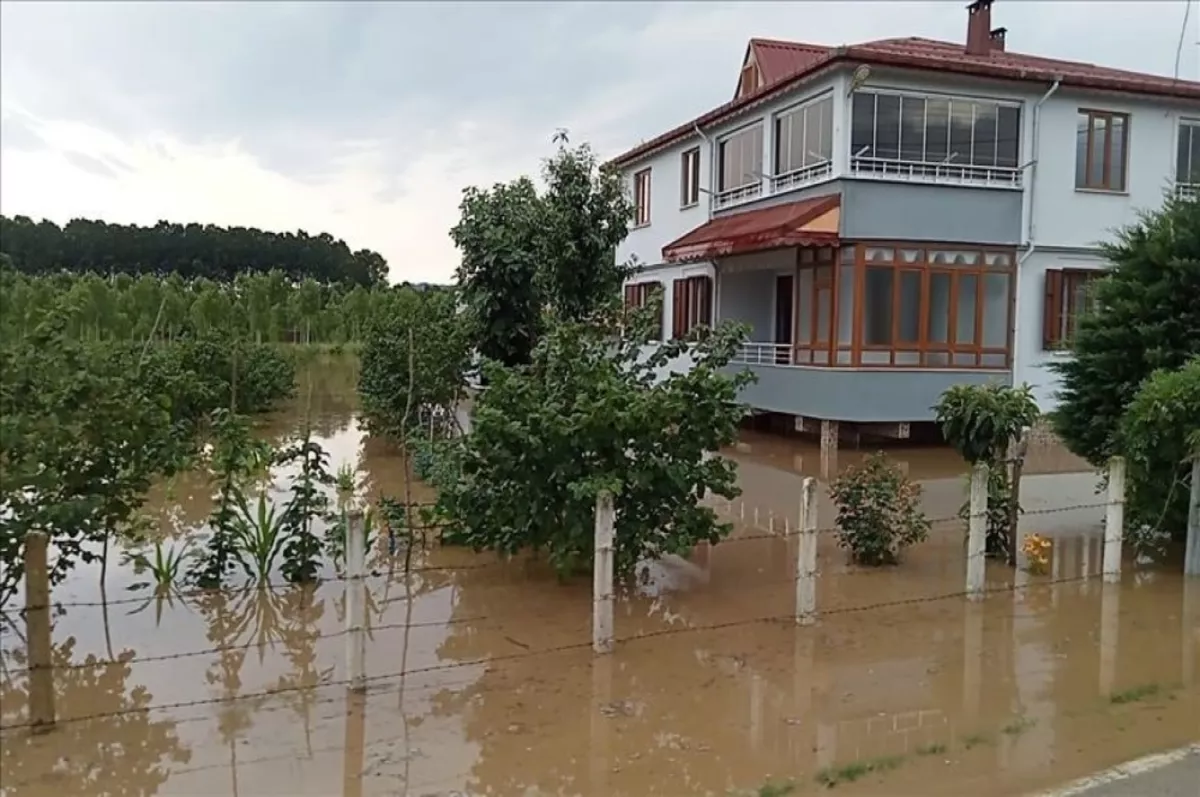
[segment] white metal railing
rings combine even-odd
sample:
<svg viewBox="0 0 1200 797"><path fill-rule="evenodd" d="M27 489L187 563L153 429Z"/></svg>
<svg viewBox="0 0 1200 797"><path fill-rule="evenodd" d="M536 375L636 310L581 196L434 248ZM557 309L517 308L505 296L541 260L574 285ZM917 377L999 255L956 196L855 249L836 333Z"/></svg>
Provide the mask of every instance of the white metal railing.
<svg viewBox="0 0 1200 797"><path fill-rule="evenodd" d="M713 209L719 209L749 201L758 197L762 194L762 182L756 182L747 185L713 194Z"/></svg>
<svg viewBox="0 0 1200 797"><path fill-rule="evenodd" d="M855 177L947 184L983 185L997 187L1021 188L1023 171L1016 167L979 166L949 163L931 163L869 157L852 157L851 162L851 172Z"/></svg>
<svg viewBox="0 0 1200 797"><path fill-rule="evenodd" d="M827 160L771 178L771 189L773 193L784 191L820 180L832 174L832 161Z"/></svg>
<svg viewBox="0 0 1200 797"><path fill-rule="evenodd" d="M1177 183L1175 187L1175 193L1177 198L1184 199L1192 199L1200 197L1200 183Z"/></svg>
<svg viewBox="0 0 1200 797"><path fill-rule="evenodd" d="M740 345L731 362L748 365L792 365L792 345L785 343L747 342Z"/></svg>

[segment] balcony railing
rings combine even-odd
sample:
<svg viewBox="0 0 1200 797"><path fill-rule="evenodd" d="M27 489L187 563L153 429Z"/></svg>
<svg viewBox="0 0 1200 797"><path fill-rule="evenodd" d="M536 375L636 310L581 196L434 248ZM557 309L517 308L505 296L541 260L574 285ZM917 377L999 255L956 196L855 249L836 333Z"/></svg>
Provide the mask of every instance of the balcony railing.
<svg viewBox="0 0 1200 797"><path fill-rule="evenodd" d="M732 362L747 365L792 365L792 344L778 343L746 342L741 345L735 354Z"/></svg>
<svg viewBox="0 0 1200 797"><path fill-rule="evenodd" d="M713 209L716 210L747 202L762 195L762 182L755 182L749 184L717 193L713 197Z"/></svg>
<svg viewBox="0 0 1200 797"><path fill-rule="evenodd" d="M1177 183L1175 187L1175 193L1177 198L1184 199L1194 199L1200 197L1200 184L1196 183Z"/></svg>
<svg viewBox="0 0 1200 797"><path fill-rule="evenodd" d="M980 185L993 187L1020 188L1022 184L1022 169L1014 167L980 166L946 163L931 163L869 157L852 157L851 162L851 173L856 177L873 179L898 180L927 183L966 185Z"/></svg>
<svg viewBox="0 0 1200 797"><path fill-rule="evenodd" d="M832 161L828 160L773 177L771 181L772 192L776 193L815 182L825 178L832 174Z"/></svg>

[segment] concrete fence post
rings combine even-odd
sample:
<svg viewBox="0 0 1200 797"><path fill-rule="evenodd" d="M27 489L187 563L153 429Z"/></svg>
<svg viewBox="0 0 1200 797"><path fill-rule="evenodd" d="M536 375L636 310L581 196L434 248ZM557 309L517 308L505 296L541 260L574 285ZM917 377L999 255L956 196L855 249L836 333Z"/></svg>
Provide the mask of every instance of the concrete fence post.
<svg viewBox="0 0 1200 797"><path fill-rule="evenodd" d="M346 636L346 657L350 691L366 692L365 658L366 627L364 584L366 553L365 526L363 510L354 507L347 514L345 550L346 555L345 610Z"/></svg>
<svg viewBox="0 0 1200 797"><path fill-rule="evenodd" d="M1200 452L1196 452L1195 457L1192 462L1190 483L1190 496L1184 570L1186 576L1200 576Z"/></svg>
<svg viewBox="0 0 1200 797"><path fill-rule="evenodd" d="M612 494L602 491L597 497L595 516L593 610L593 649L596 654L607 654L613 651L613 592L615 513Z"/></svg>
<svg viewBox="0 0 1200 797"><path fill-rule="evenodd" d="M34 734L48 733L55 728L56 720L51 628L50 589L48 562L48 535L42 532L29 532L25 538L24 560L26 624L29 671L29 710L31 729Z"/></svg>
<svg viewBox="0 0 1200 797"><path fill-rule="evenodd" d="M795 583L796 597L795 619L797 625L813 625L816 621L817 528L816 479L806 476L802 484L799 520L797 527L798 537Z"/></svg>
<svg viewBox="0 0 1200 797"><path fill-rule="evenodd" d="M1123 457L1113 457L1109 460L1106 510L1102 567L1104 581L1108 583L1116 583L1120 581L1126 478L1126 463Z"/></svg>
<svg viewBox="0 0 1200 797"><path fill-rule="evenodd" d="M967 554L966 583L966 593L971 600L980 600L983 596L985 587L986 565L986 545L988 510L988 491L989 467L982 463L972 467L970 483Z"/></svg>

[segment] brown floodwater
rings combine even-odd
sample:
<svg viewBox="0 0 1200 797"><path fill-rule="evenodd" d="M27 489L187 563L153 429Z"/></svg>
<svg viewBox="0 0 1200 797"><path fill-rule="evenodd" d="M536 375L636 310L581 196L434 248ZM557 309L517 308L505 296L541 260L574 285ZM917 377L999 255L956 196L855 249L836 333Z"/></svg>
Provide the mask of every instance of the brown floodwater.
<svg viewBox="0 0 1200 797"><path fill-rule="evenodd" d="M489 556L432 546L415 552L407 576L401 562L377 550L368 579L367 693L346 691L343 582L329 581L311 588L242 588L157 599L134 587L146 578L113 564L102 596L96 570L82 567L55 591L53 674L59 724L50 734L29 735L24 623L10 610L0 631L0 794L9 797L77 795L727 795L793 779L797 795L822 791L830 781L850 795L1015 795L1200 737L1200 582L1184 583L1178 568L1129 563L1119 584L1100 583L1099 505L1094 474L1051 451L1024 482L1025 528L1055 540L1047 575L1029 576L989 564L989 596L977 604L963 600L963 525L946 519L895 568L871 572L848 566L831 533L821 534L817 625L801 629L793 625L795 541L778 532L793 528L801 478L822 472L812 443L747 433L729 455L739 461L744 498L713 505L737 523L734 539L652 565L619 594L616 653L596 659L590 651L590 578L563 584L537 562L502 563ZM327 364L303 374L301 391L332 465L352 464L372 498L403 493L403 465L390 447L365 440L355 426L352 366ZM925 511L936 519L953 517L963 497L963 467L943 449L890 447L887 451L923 484ZM156 490L153 512L168 535L186 536L201 527L211 505L203 478L183 478ZM293 407L264 423L261 433L279 440L295 433L303 413ZM844 450L836 467L854 463L865 451ZM820 526L831 525L833 507L822 497Z"/></svg>

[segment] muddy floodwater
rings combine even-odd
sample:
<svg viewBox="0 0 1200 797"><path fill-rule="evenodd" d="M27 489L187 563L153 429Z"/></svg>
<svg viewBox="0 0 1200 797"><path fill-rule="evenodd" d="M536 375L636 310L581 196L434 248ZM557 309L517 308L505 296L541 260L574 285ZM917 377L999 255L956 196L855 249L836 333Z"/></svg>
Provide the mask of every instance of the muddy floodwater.
<svg viewBox="0 0 1200 797"><path fill-rule="evenodd" d="M1099 578L1103 511L1094 474L1059 450L1034 451L1025 485L1023 528L1055 540L1048 573L1033 577L989 564L987 599L971 604L964 597L963 526L953 517L964 495L963 464L944 449L888 449L921 485L934 533L896 568L869 573L847 565L831 534L821 533L817 625L794 626L794 522L801 478L823 472L813 443L749 433L727 454L740 462L744 499L713 505L738 525L733 540L655 564L619 594L614 655L595 659L590 650L591 579L562 584L538 562L508 562L434 545L414 553L407 576L401 562L373 551L368 579L367 694L346 690L343 581L329 580L314 588L234 589L155 600L128 566L111 566L103 595L96 570L80 567L55 593L53 677L59 717L55 731L33 737L26 728L29 680L21 616L9 608L0 631L0 793L6 797L66 797L76 795L728 795L792 780L795 794L817 793L831 786L848 795L1015 795L1059 783L1130 758L1200 739L1200 583L1185 584L1178 566L1126 563L1119 585ZM334 466L354 465L373 498L403 495L403 467L394 450L364 438L356 427L353 364L326 364L301 374L301 396L312 385L311 416ZM203 479L184 479L156 491L153 513L165 527L185 536L202 523L211 506ZM260 431L277 439L297 431L303 414L296 406L276 414ZM820 526L832 525L832 506L820 499ZM844 450L834 468L854 463L864 452Z"/></svg>

